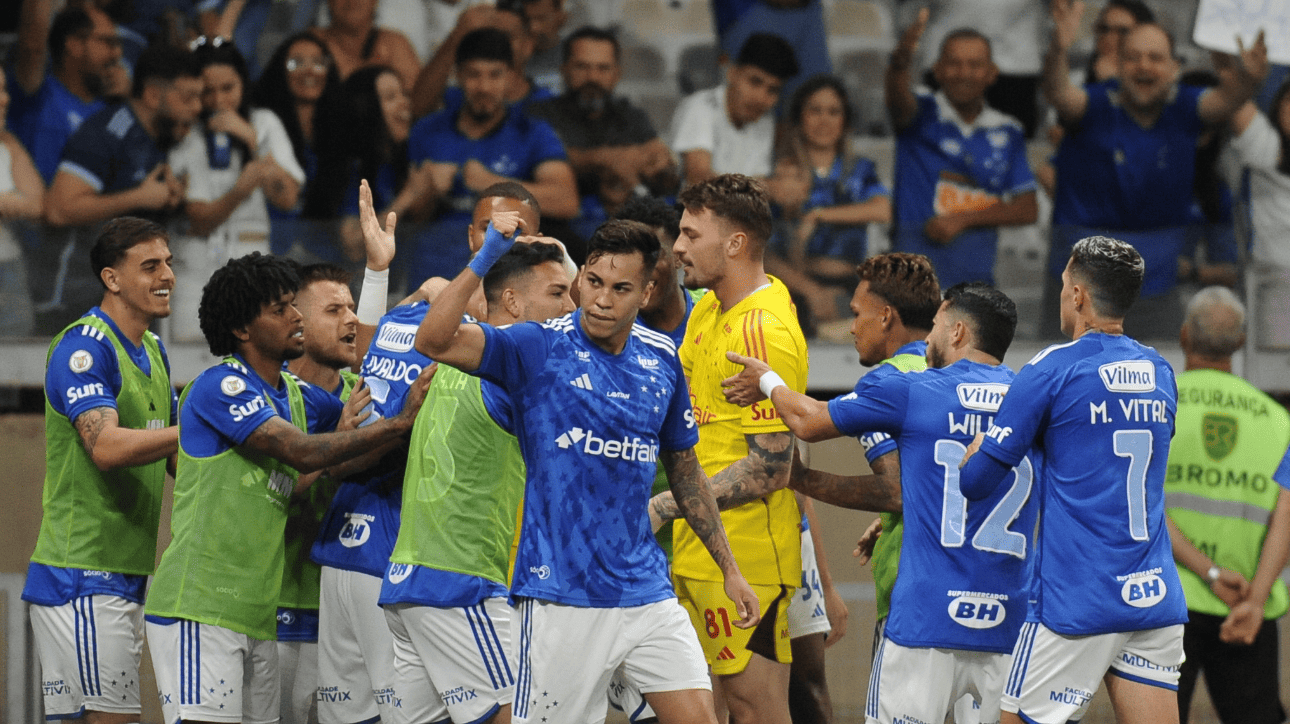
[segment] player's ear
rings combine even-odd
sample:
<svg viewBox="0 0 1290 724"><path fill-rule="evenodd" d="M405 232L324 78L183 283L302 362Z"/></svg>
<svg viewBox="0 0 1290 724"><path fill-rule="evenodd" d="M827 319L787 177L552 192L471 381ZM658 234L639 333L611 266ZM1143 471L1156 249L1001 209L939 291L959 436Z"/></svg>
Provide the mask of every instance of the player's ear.
<svg viewBox="0 0 1290 724"><path fill-rule="evenodd" d="M245 342L249 340L249 332L246 326L230 330L234 337L240 342Z"/></svg>
<svg viewBox="0 0 1290 724"><path fill-rule="evenodd" d="M742 231L735 231L727 237L727 241L726 248L727 256L732 257L738 256L749 242L747 235Z"/></svg>
<svg viewBox="0 0 1290 724"><path fill-rule="evenodd" d="M502 293L502 305L508 314L517 319L521 317L521 304L517 293L511 288L505 288Z"/></svg>
<svg viewBox="0 0 1290 724"><path fill-rule="evenodd" d="M100 278L107 289L112 292L117 293L121 290L116 270L111 267L104 267L100 272Z"/></svg>

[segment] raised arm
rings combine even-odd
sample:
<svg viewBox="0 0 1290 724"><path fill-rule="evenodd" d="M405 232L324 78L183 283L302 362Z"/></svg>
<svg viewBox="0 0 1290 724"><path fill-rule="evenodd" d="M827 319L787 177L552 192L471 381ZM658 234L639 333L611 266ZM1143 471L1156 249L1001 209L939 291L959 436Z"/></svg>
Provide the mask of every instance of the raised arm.
<svg viewBox="0 0 1290 724"><path fill-rule="evenodd" d="M178 451L178 427L173 425L162 429L133 429L120 426L117 410L107 406L87 410L76 417L74 424L84 448L99 471L106 471L119 468L143 465L167 458Z"/></svg>
<svg viewBox="0 0 1290 724"><path fill-rule="evenodd" d="M757 625L761 617L759 602L740 571L731 550L708 479L698 462L695 451L691 448L683 451L663 451L660 456L668 477L670 492L691 528L708 550L724 577L726 594L735 604L739 619L734 625L746 629Z"/></svg>
<svg viewBox="0 0 1290 724"><path fill-rule="evenodd" d="M796 436L808 442L816 442L841 437L842 433L837 429L829 415L828 404L797 392L788 387L777 374L773 378L767 377L767 383L774 382L771 399L780 417ZM768 398L762 385L763 375L774 374L764 361L740 355L734 352L727 352L728 359L745 367L740 373L722 381L723 390L728 401L741 406L747 406Z"/></svg>
<svg viewBox="0 0 1290 724"><path fill-rule="evenodd" d="M371 190L367 180L360 180L359 198L360 226L363 238L366 260L363 283L357 305L356 312L358 319L356 342L359 364L366 354L380 319L386 313L388 290L388 270L396 252L395 233L397 214L392 211L387 214L385 228L382 227L376 213Z"/></svg>
<svg viewBox="0 0 1290 724"><path fill-rule="evenodd" d="M916 20L903 34L896 48L891 54L884 78L884 94L886 107L894 128L899 131L908 126L914 119L917 112L917 100L912 89L912 66L915 52L926 27L930 12L928 8L922 8L919 13Z"/></svg>
<svg viewBox="0 0 1290 724"><path fill-rule="evenodd" d="M1054 26L1052 39L1044 60L1042 85L1046 99L1057 110L1059 121L1066 125L1078 122L1087 110L1088 96L1086 91L1070 82L1068 53L1078 31L1085 4L1080 0L1051 0L1050 7Z"/></svg>
<svg viewBox="0 0 1290 724"><path fill-rule="evenodd" d="M1198 111L1202 120L1209 124L1222 124L1227 122L1257 93L1269 71L1269 65L1264 33L1261 29L1253 45L1247 50L1238 36L1237 41L1239 54L1235 56L1217 53L1213 54L1213 60L1220 79L1219 85L1205 91L1200 97Z"/></svg>
<svg viewBox="0 0 1290 724"><path fill-rule="evenodd" d="M35 93L43 83L46 72L47 46L53 8L53 0L25 0L21 4L18 39L14 49L13 72L17 83L22 90L29 95Z"/></svg>
<svg viewBox="0 0 1290 724"><path fill-rule="evenodd" d="M519 212L494 212L486 233L483 247L467 267L440 293L418 329L415 346L418 351L436 360L468 372L477 369L482 361L485 339L482 329L476 324L463 324L461 320L471 297L491 267L512 245L522 226Z"/></svg>

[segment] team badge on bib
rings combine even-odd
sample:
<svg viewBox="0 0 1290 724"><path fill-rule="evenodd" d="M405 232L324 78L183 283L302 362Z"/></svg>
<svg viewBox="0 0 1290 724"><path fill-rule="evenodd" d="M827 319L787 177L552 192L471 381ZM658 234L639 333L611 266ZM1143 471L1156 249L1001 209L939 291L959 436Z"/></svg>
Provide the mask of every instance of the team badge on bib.
<svg viewBox="0 0 1290 724"><path fill-rule="evenodd" d="M229 396L235 396L246 390L246 385L244 380L234 375L228 375L221 382L221 389L223 393Z"/></svg>
<svg viewBox="0 0 1290 724"><path fill-rule="evenodd" d="M1232 416L1206 413L1203 419L1203 434L1204 448L1208 457L1215 461L1220 461L1232 452L1236 444L1238 429L1238 420Z"/></svg>
<svg viewBox="0 0 1290 724"><path fill-rule="evenodd" d="M76 373L83 373L91 369L94 361L92 355L86 350L82 349L75 352L69 357L69 368Z"/></svg>

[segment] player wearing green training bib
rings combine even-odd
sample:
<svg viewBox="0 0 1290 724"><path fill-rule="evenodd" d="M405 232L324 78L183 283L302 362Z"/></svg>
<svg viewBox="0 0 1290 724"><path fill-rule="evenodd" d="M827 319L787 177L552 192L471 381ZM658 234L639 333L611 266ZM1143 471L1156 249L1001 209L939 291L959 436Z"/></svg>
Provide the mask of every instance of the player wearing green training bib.
<svg viewBox="0 0 1290 724"><path fill-rule="evenodd" d="M179 454L172 519L173 541L162 556L145 611L150 648L166 721L270 721L279 718L275 615L281 589L287 504L292 494L308 488L319 470L359 456L397 439L409 431L426 385L416 385L405 415L344 432L312 434L337 427L343 405L331 394L282 371L283 362L303 354L302 319L293 302L300 283L294 264L282 259L256 253L231 261L215 272L204 289L198 317L211 352L226 360L200 374L185 391L180 414ZM351 397L347 426L370 398L364 387Z"/></svg>
<svg viewBox="0 0 1290 724"><path fill-rule="evenodd" d="M1200 291L1189 304L1181 336L1186 368L1177 378L1178 405L1164 488L1174 555L1189 614L1183 637L1184 656L1178 687L1180 721L1186 721L1198 674L1203 670L1207 687L1222 722L1282 722L1285 718L1279 695L1277 619L1286 613L1290 600L1280 575L1290 550L1290 466L1284 462L1290 442L1290 416L1280 404L1232 373L1231 357L1244 343L1244 309L1238 298L1226 288L1212 287Z"/></svg>
<svg viewBox="0 0 1290 724"><path fill-rule="evenodd" d="M141 708L138 686L142 639L143 599L148 577L153 571L166 465L177 449L176 400L164 346L148 329L154 320L168 316L174 279L166 231L144 219L120 218L106 224L91 251L91 263L104 289L101 303L56 336L48 352L45 385L46 460L41 528L21 598L29 603L32 629L41 664L45 714L51 719L86 717L91 722L137 721Z"/></svg>
<svg viewBox="0 0 1290 724"><path fill-rule="evenodd" d="M429 720L487 721L511 707L515 669L510 646L511 609L506 600L512 542L525 483L525 468L518 441L510 432L512 413L509 396L498 386L445 365L438 373L414 428L403 486L403 504L399 533L379 598L395 640L396 668L416 667L424 671L438 693L438 710ZM489 324L502 325L560 317L573 309L561 248L550 243L517 244L499 259L483 279ZM453 696L453 691L473 691L473 696Z"/></svg>

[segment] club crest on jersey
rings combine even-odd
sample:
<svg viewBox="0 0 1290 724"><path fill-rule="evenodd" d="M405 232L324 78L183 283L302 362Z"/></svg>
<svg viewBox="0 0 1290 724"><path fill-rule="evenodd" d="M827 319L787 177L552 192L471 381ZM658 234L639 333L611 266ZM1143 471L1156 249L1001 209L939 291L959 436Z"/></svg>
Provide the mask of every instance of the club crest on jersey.
<svg viewBox="0 0 1290 724"><path fill-rule="evenodd" d="M952 620L959 625L974 629L988 629L999 625L1006 619L1006 609L1000 597L964 591L950 591L951 594L958 594L950 601L947 611Z"/></svg>
<svg viewBox="0 0 1290 724"><path fill-rule="evenodd" d="M1208 457L1216 462L1222 460L1233 451L1237 440L1238 428L1238 421L1231 416L1216 414L1205 414L1202 423L1203 428L1202 432L1205 452Z"/></svg>
<svg viewBox="0 0 1290 724"><path fill-rule="evenodd" d="M391 322L382 326L375 343L377 347L396 353L405 353L411 351L413 347L418 327L414 325L395 323Z"/></svg>
<svg viewBox="0 0 1290 724"><path fill-rule="evenodd" d="M1168 591L1165 581L1157 574L1161 572L1161 568L1156 568L1116 578L1123 581L1121 596L1123 601L1129 605L1138 608L1148 608L1156 605L1164 600Z"/></svg>
<svg viewBox="0 0 1290 724"><path fill-rule="evenodd" d="M83 373L91 369L94 361L92 355L86 350L82 349L73 353L69 359L69 367L73 373Z"/></svg>
<svg viewBox="0 0 1290 724"><path fill-rule="evenodd" d="M238 376L230 375L223 378L220 385L221 391L228 396L236 396L246 389L245 381Z"/></svg>
<svg viewBox="0 0 1290 724"><path fill-rule="evenodd" d="M1156 387L1155 366L1150 360L1127 360L1103 365L1099 367L1099 374L1107 391L1121 393L1142 393L1154 391Z"/></svg>
<svg viewBox="0 0 1290 724"><path fill-rule="evenodd" d="M973 384L966 383L957 385L957 395L962 408L990 412L997 412L1001 403L1009 390L1010 385L1001 383L985 383Z"/></svg>

